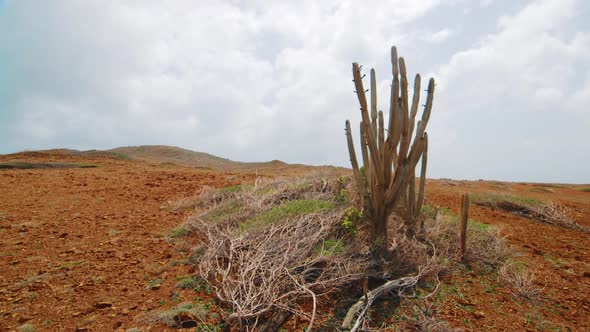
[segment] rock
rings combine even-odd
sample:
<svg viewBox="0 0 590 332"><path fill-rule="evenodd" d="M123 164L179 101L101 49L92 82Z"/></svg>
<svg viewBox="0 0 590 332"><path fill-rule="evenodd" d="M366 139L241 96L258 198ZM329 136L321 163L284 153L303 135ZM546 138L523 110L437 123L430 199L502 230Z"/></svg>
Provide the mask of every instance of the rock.
<svg viewBox="0 0 590 332"><path fill-rule="evenodd" d="M583 273L583 277L590 278L590 271L586 271L584 272Z"/></svg>
<svg viewBox="0 0 590 332"><path fill-rule="evenodd" d="M112 306L112 303L103 301L99 302L97 302L92 306L97 309L101 309L108 308Z"/></svg>
<svg viewBox="0 0 590 332"><path fill-rule="evenodd" d="M174 316L173 320L183 328L187 328L196 327L197 325L196 317L192 314L189 312L179 312L178 314Z"/></svg>
<svg viewBox="0 0 590 332"><path fill-rule="evenodd" d="M90 332L90 329L89 328L81 327L75 327L77 328L73 331L78 332Z"/></svg>
<svg viewBox="0 0 590 332"><path fill-rule="evenodd" d="M473 306L474 304L474 303L464 298L459 298L455 301L457 301L457 303L468 306Z"/></svg>
<svg viewBox="0 0 590 332"><path fill-rule="evenodd" d="M481 311L475 311L473 314L474 317L478 319L484 318L485 316L485 314Z"/></svg>

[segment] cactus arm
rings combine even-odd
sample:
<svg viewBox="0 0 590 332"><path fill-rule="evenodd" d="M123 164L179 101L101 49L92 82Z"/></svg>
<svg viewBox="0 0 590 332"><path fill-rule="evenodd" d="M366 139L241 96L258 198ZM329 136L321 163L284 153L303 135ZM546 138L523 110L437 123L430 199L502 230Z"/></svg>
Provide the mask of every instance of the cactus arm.
<svg viewBox="0 0 590 332"><path fill-rule="evenodd" d="M428 136L426 132L424 134L424 148L423 148L421 164L420 180L418 196L416 203L415 215L418 215L420 212L424 201L424 197L426 177L427 162L428 150Z"/></svg>

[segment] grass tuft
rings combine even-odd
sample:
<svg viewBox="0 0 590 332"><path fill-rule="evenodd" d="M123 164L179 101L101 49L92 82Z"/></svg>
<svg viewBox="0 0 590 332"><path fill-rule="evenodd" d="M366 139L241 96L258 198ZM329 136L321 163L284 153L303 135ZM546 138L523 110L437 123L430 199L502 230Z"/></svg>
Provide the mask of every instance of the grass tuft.
<svg viewBox="0 0 590 332"><path fill-rule="evenodd" d="M219 189L219 193L229 194L231 193L235 193L244 190L248 190L253 188L253 186L249 185L233 185L235 186L231 186Z"/></svg>
<svg viewBox="0 0 590 332"><path fill-rule="evenodd" d="M185 236L188 234L188 230L184 227L182 225L171 230L169 234L167 235L171 238L177 238Z"/></svg>
<svg viewBox="0 0 590 332"><path fill-rule="evenodd" d="M343 253L345 248L343 243L341 240L337 239L328 239L326 240L325 240L316 247L314 251L317 255L322 256L330 256L338 254Z"/></svg>
<svg viewBox="0 0 590 332"><path fill-rule="evenodd" d="M227 219L236 214L240 212L243 206L239 201L230 201L220 204L219 206L207 213L202 217L205 222L212 223L216 223Z"/></svg>
<svg viewBox="0 0 590 332"><path fill-rule="evenodd" d="M471 195L471 202L475 204L483 205L487 205L495 207L500 203L505 202L531 207L541 206L545 203L537 199L514 196L498 193L477 193Z"/></svg>
<svg viewBox="0 0 590 332"><path fill-rule="evenodd" d="M17 331L20 332L35 332L36 330L36 329L32 324L28 323L23 325L22 325L17 328Z"/></svg>
<svg viewBox="0 0 590 332"><path fill-rule="evenodd" d="M335 207L334 202L312 199L302 199L289 201L264 212L253 218L248 219L240 224L240 230L247 230L259 225L268 225L289 217L329 210Z"/></svg>

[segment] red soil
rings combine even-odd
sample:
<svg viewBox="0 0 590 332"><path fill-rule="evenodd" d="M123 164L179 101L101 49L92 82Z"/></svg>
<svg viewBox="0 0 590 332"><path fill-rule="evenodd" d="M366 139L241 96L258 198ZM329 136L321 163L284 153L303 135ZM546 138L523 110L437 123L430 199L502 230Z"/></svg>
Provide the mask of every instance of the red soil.
<svg viewBox="0 0 590 332"><path fill-rule="evenodd" d="M77 162L99 164L98 168L76 169L0 170L0 331L11 331L26 323L34 325L38 331L91 331L124 330L132 327L160 331L173 329L150 322L148 311L172 307L171 295L174 291L175 278L192 272L188 266L169 264L186 258L187 243L166 241L165 236L185 219L189 212L176 213L165 207L168 202L193 195L204 186L222 187L253 181L255 175L222 173L170 165L158 165L99 157L52 155L29 156L26 161L44 161ZM590 235L536 222L500 211L472 206L471 218L482 222L501 226L516 254L531 267L538 270L544 289L542 299L533 302L516 297L494 277L460 273L444 283L457 286L438 304L438 317L467 330L590 330ZM578 222L590 227L590 194L572 186L553 188L548 192L529 191L536 186L524 184L503 184L491 182L428 181L427 202L458 211L460 193L485 191L506 192L512 195L550 199L568 206ZM165 279L159 289L147 289L147 284L155 278ZM182 291L174 296L191 301L197 294L191 291ZM0 155L0 162L9 158Z"/></svg>

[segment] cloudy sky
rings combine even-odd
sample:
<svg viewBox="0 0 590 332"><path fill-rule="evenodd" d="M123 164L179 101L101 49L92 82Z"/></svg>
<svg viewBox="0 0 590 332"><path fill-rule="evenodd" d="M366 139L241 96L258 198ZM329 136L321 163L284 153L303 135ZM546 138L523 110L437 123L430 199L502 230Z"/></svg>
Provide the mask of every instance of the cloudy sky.
<svg viewBox="0 0 590 332"><path fill-rule="evenodd" d="M409 72L437 79L434 108L428 130L430 138L429 174L430 178L489 179L589 183L590 175L590 2L585 0L457 0L291 1L235 0L220 1L58 0L54 1L0 0L0 153L49 148L104 149L120 146L152 144L174 145L242 161L282 160L301 163L349 166L343 127L346 118L356 123L361 119L351 80L351 62L355 61L377 70L380 108L388 111L388 86L390 81L389 48L395 44L406 59Z"/></svg>

